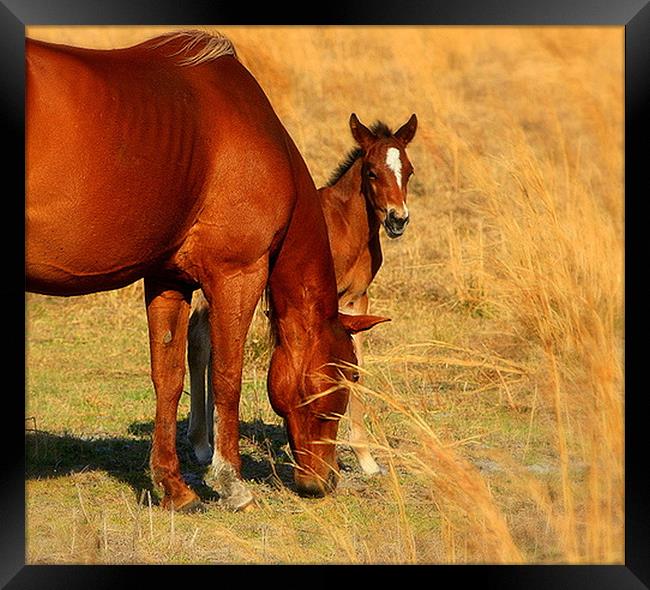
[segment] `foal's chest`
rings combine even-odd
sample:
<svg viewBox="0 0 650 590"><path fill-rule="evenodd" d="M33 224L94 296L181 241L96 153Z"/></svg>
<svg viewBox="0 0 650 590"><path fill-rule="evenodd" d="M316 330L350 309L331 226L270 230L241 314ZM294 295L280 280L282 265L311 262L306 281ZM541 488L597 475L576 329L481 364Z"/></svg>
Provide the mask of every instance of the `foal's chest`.
<svg viewBox="0 0 650 590"><path fill-rule="evenodd" d="M345 305L354 304L354 302L365 294L374 277L373 266L373 260L369 250L365 248L362 252L337 279L337 285L339 296L339 307L343 308Z"/></svg>

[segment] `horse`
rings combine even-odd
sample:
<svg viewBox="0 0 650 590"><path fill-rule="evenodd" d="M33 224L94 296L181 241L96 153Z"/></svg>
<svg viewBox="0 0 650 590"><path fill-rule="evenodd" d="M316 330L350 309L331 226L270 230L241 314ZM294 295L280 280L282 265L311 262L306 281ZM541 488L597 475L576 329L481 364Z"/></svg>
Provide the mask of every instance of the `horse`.
<svg viewBox="0 0 650 590"><path fill-rule="evenodd" d="M162 508L191 512L208 508L181 477L176 445L177 409L183 388L188 324L192 292L201 287L210 306L211 373L219 426L211 473L222 502L234 511L244 509L255 500L241 478L239 414L244 341L258 300L266 291L274 338L266 388L274 411L283 418L295 463L294 480L298 494L321 497L334 491L340 476L334 450L340 417L345 413L356 360L352 336L389 318L339 314L333 259L318 193L305 162L257 81L238 59L234 45L226 36L193 31L163 35L127 48L100 51L26 39L26 290L63 297L120 288L143 278L153 388L155 392L155 418L149 467L154 483L162 488Z"/></svg>
<svg viewBox="0 0 650 590"><path fill-rule="evenodd" d="M337 168L325 186L318 189L326 222L336 275L339 311L352 314L367 314L369 305L367 292L383 261L379 232L382 224L389 238L397 238L403 234L409 221L409 213L406 203L408 182L414 170L406 152L406 147L414 138L417 127L417 118L415 114L394 133L385 123L378 121L367 129L353 112L349 121L350 129L357 145ZM206 371L210 356L209 319L209 306L200 289L193 300L188 333L188 361L190 381L190 411L187 437L200 464L210 463L214 436L214 406L210 376L208 372L208 394L206 400ZM350 443L361 468L366 475L375 475L382 471L370 452L368 439L363 420L365 409L357 396L350 396L348 414L350 422ZM362 363L362 333L353 336L358 364Z"/></svg>

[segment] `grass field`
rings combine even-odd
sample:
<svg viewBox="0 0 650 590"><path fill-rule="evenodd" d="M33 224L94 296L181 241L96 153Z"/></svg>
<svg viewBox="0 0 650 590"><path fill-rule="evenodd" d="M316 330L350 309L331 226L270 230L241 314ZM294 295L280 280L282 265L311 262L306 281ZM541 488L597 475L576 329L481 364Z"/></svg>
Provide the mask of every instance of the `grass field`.
<svg viewBox="0 0 650 590"><path fill-rule="evenodd" d="M336 494L322 500L301 499L293 491L286 436L266 397L265 381L269 355L264 315L256 316L248 339L242 401L244 475L257 498L256 510L236 515L221 508L184 440L190 396L182 396L178 442L183 474L211 506L206 514L184 515L162 511L147 473L154 409L142 288L140 282L118 291L67 299L28 295L26 309L27 562L41 563L624 563L623 291L623 28L310 27L306 28L220 27L235 43L240 59L256 76L304 156L319 187L353 145L346 122L353 111L367 124L379 118L397 128L415 111L421 124L408 151L416 171L410 185L411 224L401 240L382 239L385 263L370 291L372 312L393 318L366 338L365 380L356 393L366 400L376 455L388 474L377 478L363 477L348 446L339 445L344 477ZM29 37L102 48L130 45L170 28L28 27Z"/></svg>

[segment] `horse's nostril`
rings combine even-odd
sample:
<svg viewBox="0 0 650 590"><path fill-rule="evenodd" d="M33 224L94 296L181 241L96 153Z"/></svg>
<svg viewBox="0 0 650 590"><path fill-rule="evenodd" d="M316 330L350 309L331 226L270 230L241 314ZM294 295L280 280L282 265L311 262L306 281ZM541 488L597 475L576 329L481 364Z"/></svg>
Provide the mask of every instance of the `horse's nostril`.
<svg viewBox="0 0 650 590"><path fill-rule="evenodd" d="M393 210L391 210L388 215L388 221L390 225L397 228L401 228L405 226L408 221L408 216L403 217L397 216Z"/></svg>

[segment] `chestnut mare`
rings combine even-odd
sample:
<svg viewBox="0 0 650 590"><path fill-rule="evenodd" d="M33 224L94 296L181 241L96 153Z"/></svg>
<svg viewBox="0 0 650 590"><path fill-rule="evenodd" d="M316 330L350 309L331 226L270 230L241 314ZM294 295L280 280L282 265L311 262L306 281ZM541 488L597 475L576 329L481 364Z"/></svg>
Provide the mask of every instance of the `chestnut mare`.
<svg viewBox="0 0 650 590"><path fill-rule="evenodd" d="M163 506L181 510L204 509L196 493L182 480L176 448L177 407L183 386L188 323L192 291L201 287L210 305L211 372L219 424L212 475L225 504L233 509L244 508L253 497L240 478L239 411L244 341L256 304L267 287L275 340L268 377L268 393L274 410L283 417L297 468L293 474L299 493L321 496L335 488L338 478L335 445L339 417L345 412L349 393L340 378L355 378L345 363L356 363L351 334L367 329L386 318L339 315L334 269L325 222L317 192L304 161L256 81L237 59L233 45L224 37L190 32L162 36L123 50L91 50L26 40L26 286L29 291L65 297L118 288L143 278L156 409L150 464L153 481L164 489Z"/></svg>
<svg viewBox="0 0 650 590"><path fill-rule="evenodd" d="M333 257L339 297L339 311L355 314L365 314L368 310L367 290L382 264L382 253L378 230L383 223L388 237L395 238L402 234L409 220L406 202L408 181L414 170L404 149L413 138L417 128L417 119L414 114L395 134L383 123L377 122L368 130L353 113L350 118L350 128L358 145L338 168L326 186L319 189ZM204 296L200 290L195 297L190 318L188 342L188 357L191 399L188 438L200 463L209 463L212 455L211 442L214 438L214 407L210 377L208 373L208 393L206 401L206 370L210 358L209 308ZM362 469L368 476L381 472L369 449L369 443L363 420L364 412L363 403L355 396L350 396L348 408L350 423L350 443ZM362 333L353 336L358 364L362 362Z"/></svg>

